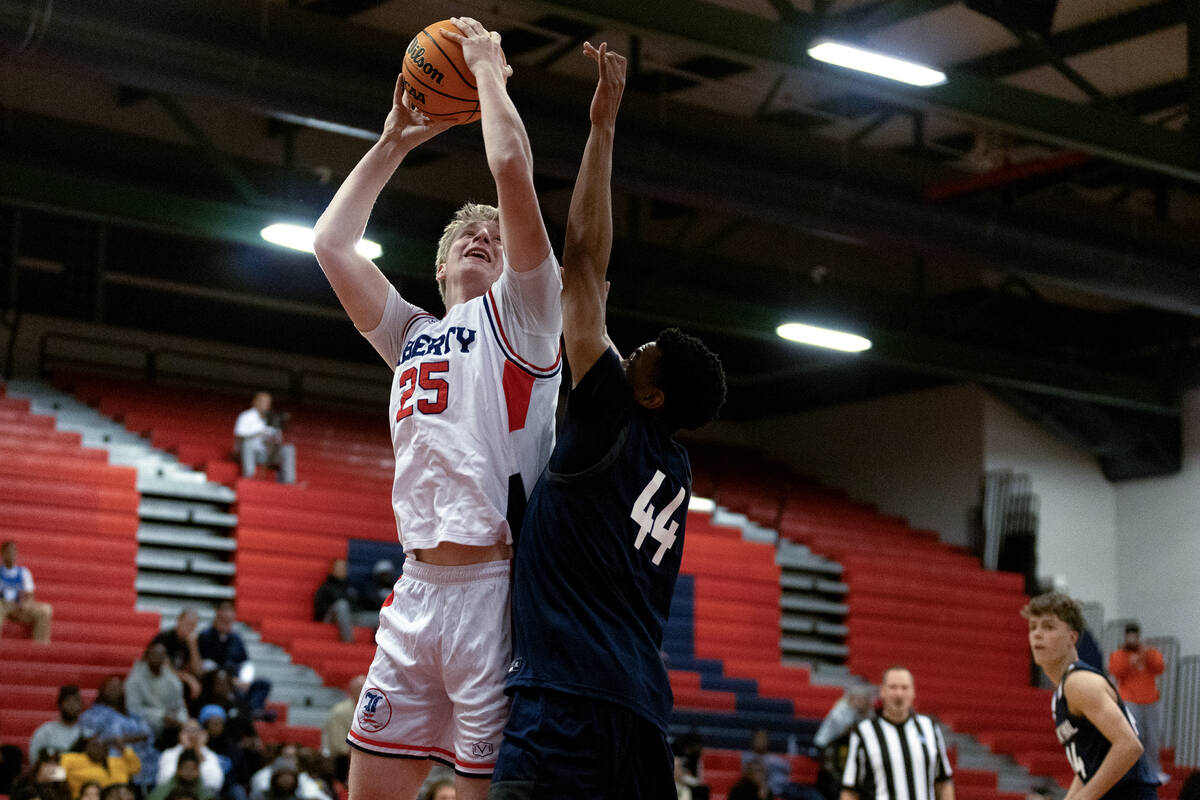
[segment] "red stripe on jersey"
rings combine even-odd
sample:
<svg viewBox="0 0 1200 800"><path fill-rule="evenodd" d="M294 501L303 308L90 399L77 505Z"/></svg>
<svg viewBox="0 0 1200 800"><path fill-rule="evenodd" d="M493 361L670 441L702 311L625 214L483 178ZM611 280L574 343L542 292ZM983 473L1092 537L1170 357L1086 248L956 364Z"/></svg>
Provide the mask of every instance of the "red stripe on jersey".
<svg viewBox="0 0 1200 800"><path fill-rule="evenodd" d="M523 370L511 361L506 359L503 366L502 384L508 412L508 429L510 433L521 429L525 427L531 396L535 381L535 376Z"/></svg>
<svg viewBox="0 0 1200 800"><path fill-rule="evenodd" d="M561 358L561 345L557 350L554 362L550 366L542 367L534 365L522 358L508 340L494 295L493 290L489 288L486 297L492 309L496 327L500 334L504 349L517 361L529 369L536 372L550 372L558 368Z"/></svg>
<svg viewBox="0 0 1200 800"><path fill-rule="evenodd" d="M427 312L419 311L413 314L405 324L402 329L401 338L402 343L407 341L411 326L420 319L428 318L432 320L436 320L435 316Z"/></svg>

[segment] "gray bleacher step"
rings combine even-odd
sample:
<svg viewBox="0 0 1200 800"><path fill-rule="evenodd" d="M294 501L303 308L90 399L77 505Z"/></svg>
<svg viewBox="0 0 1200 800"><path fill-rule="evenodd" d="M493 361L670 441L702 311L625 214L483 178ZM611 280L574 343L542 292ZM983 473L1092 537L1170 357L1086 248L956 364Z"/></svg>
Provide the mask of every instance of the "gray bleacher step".
<svg viewBox="0 0 1200 800"><path fill-rule="evenodd" d="M292 661L289 653L281 648L260 641L254 642L246 640L245 644L250 658L258 667L269 664L291 665Z"/></svg>
<svg viewBox="0 0 1200 800"><path fill-rule="evenodd" d="M135 589L140 594L162 594L176 597L214 600L233 599L236 593L233 586L218 585L193 579L188 581L188 576L175 576L139 575L135 582Z"/></svg>
<svg viewBox="0 0 1200 800"><path fill-rule="evenodd" d="M237 525L236 515L218 510L209 505L200 502L176 500L161 498L143 498L139 505L139 518L164 522L186 523L231 528Z"/></svg>
<svg viewBox="0 0 1200 800"><path fill-rule="evenodd" d="M848 627L844 625L824 622L810 617L796 616L785 614L781 620L781 628L785 633L796 634L805 634L821 636L844 637L848 634Z"/></svg>
<svg viewBox="0 0 1200 800"><path fill-rule="evenodd" d="M323 727L328 717L331 706L314 706L308 707L301 705L289 705L287 716L287 724L291 725L311 727Z"/></svg>
<svg viewBox="0 0 1200 800"><path fill-rule="evenodd" d="M783 635L781 639L781 646L784 652L791 654L805 654L844 658L848 655L849 649L846 645L832 643L818 638L794 635Z"/></svg>
<svg viewBox="0 0 1200 800"><path fill-rule="evenodd" d="M846 584L839 581L832 581L808 575L799 575L793 572L785 572L780 579L781 587L785 590L790 590L800 592L843 595L847 594L848 588Z"/></svg>
<svg viewBox="0 0 1200 800"><path fill-rule="evenodd" d="M215 576L231 576L236 574L236 565L230 562L219 561L206 554L197 556L145 547L140 547L135 561L139 569L149 569L161 571L197 574Z"/></svg>
<svg viewBox="0 0 1200 800"><path fill-rule="evenodd" d="M805 572L813 572L835 576L840 576L844 570L841 565L813 554L805 548L803 552L789 549L784 549L782 545L776 556L776 562L785 569L790 569Z"/></svg>
<svg viewBox="0 0 1200 800"><path fill-rule="evenodd" d="M297 709L318 709L326 715L330 707L345 697L344 692L332 687L323 686L313 672L313 678L309 681L273 681L269 701L286 703L289 708L289 716Z"/></svg>
<svg viewBox="0 0 1200 800"><path fill-rule="evenodd" d="M820 593L829 594L834 594L844 596L848 594L848 586L845 582L818 579L815 586L815 590Z"/></svg>
<svg viewBox="0 0 1200 800"><path fill-rule="evenodd" d="M209 626L215 614L216 606L219 601L213 600L188 600L159 596L144 596L137 599L135 608L139 611L157 613L161 615L160 627L164 630L174 627L180 612L185 608L189 608L195 611L200 619L199 625L201 630Z"/></svg>
<svg viewBox="0 0 1200 800"><path fill-rule="evenodd" d="M236 540L212 528L196 527L168 522L153 522L142 521L139 527L137 537L139 544L182 547L193 549L228 552L236 550Z"/></svg>
<svg viewBox="0 0 1200 800"><path fill-rule="evenodd" d="M834 602L804 597L786 596L781 597L781 606L784 611L791 611L835 615L844 617L848 610L848 606L844 603Z"/></svg>
<svg viewBox="0 0 1200 800"><path fill-rule="evenodd" d="M220 484L207 482L203 473L193 472L186 476L162 477L151 475L139 475L137 486L139 492L144 495L225 503L233 503L236 499L236 493L231 489Z"/></svg>
<svg viewBox="0 0 1200 800"><path fill-rule="evenodd" d="M861 679L851 673L848 667L843 664L832 664L825 662L814 664L810 674L810 681L815 684L824 685L838 685L845 686L854 683L862 683ZM787 658L784 663L788 663Z"/></svg>

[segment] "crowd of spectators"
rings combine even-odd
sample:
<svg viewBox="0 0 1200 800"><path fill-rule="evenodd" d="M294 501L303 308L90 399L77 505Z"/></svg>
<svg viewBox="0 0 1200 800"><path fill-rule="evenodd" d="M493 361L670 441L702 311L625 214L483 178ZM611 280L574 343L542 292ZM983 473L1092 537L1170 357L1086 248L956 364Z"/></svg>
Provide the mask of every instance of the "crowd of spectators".
<svg viewBox="0 0 1200 800"><path fill-rule="evenodd" d="M38 727L29 742L28 764L6 788L12 800L335 800L345 793L345 776L324 753L294 745L265 745L258 734L257 723L274 717L265 707L271 684L255 676L246 646L234 629L236 614L231 603L220 606L211 626L201 631L197 613L189 608L180 614L174 627L155 636L126 675L112 674L103 680L93 701L86 709L79 686L63 685L57 695L57 716Z"/></svg>

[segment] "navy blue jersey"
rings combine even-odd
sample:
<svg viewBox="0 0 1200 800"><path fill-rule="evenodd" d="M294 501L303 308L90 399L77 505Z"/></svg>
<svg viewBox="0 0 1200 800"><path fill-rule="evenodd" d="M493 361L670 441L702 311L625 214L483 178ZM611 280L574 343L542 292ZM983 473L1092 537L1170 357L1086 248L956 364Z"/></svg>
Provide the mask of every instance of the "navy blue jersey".
<svg viewBox="0 0 1200 800"><path fill-rule="evenodd" d="M1072 769L1082 782L1087 783L1097 771L1110 749L1111 743L1086 717L1070 714L1064 691L1065 682L1073 672L1093 672L1107 678L1103 673L1081 660L1069 665L1053 694L1052 703L1056 735L1065 748L1068 761ZM1157 785L1157 777L1152 771L1144 753L1132 768L1114 786L1112 790L1134 784ZM1133 730L1137 733L1136 725L1114 687L1115 700Z"/></svg>
<svg viewBox="0 0 1200 800"><path fill-rule="evenodd" d="M660 652L663 630L681 561L685 520L691 488L691 470L687 454L655 417L636 403L617 355L609 349L569 394L566 416L548 466L533 490L516 545L512 599L514 655L507 688L538 687L623 704L666 731L673 699Z"/></svg>

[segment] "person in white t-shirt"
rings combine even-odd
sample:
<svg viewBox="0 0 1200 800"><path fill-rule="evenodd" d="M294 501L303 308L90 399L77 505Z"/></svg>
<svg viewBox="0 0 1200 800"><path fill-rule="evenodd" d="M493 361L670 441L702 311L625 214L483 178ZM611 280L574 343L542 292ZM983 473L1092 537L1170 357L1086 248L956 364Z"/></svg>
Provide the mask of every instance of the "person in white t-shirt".
<svg viewBox="0 0 1200 800"><path fill-rule="evenodd" d="M278 479L280 483L294 483L296 479L295 445L283 443L281 427L271 424L270 412L273 400L269 392L261 391L254 396L251 408L240 413L235 424L234 434L236 441L235 448L241 462L243 478L253 477L259 463L278 468Z"/></svg>
<svg viewBox="0 0 1200 800"><path fill-rule="evenodd" d="M17 546L15 541L9 540L0 545L0 614L0 630L6 618L32 629L32 637L35 642L49 643L53 610L50 604L33 600L35 585L29 568L17 564Z"/></svg>
<svg viewBox="0 0 1200 800"><path fill-rule="evenodd" d="M478 86L485 151L498 196L498 208L468 203L450 221L438 246L435 275L447 312L441 320L405 301L374 264L355 250L378 196L407 153L450 125L431 121L410 107L404 83L399 80L381 137L347 177L316 226L314 245L318 261L349 317L394 371L389 416L396 462L392 501L406 558L402 576L381 611L377 653L358 703L348 741L355 749L349 776L350 800L382 800L415 796L433 760L454 767L459 800L485 797L508 710L502 687L512 644L508 612L512 541L529 495L551 452L560 372L561 275L539 210L527 133L505 89L509 73L497 33L464 16L445 35L462 44L465 61Z"/></svg>

